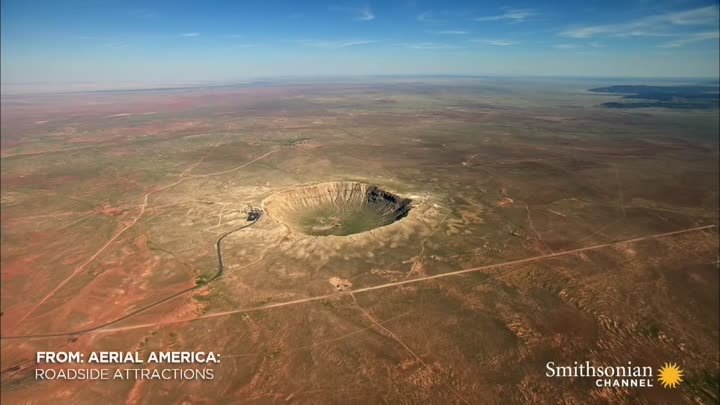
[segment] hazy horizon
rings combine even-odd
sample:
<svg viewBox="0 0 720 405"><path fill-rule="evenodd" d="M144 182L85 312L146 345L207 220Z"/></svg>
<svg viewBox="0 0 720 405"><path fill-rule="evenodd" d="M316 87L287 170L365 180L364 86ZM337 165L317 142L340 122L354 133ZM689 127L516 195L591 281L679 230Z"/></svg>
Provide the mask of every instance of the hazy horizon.
<svg viewBox="0 0 720 405"><path fill-rule="evenodd" d="M436 81L452 81L459 82L463 80L498 82L520 82L525 81L529 83L558 82L563 83L608 85L613 84L668 85L700 84L719 86L718 77L668 77L614 76L573 76L477 75L463 75L441 74L428 75L408 74L389 75L284 76L252 77L236 80L172 82L137 82L133 81L117 82L98 82L82 81L63 83L33 82L19 83L1 83L3 95L10 96L28 94L49 94L99 92L128 91L197 89L251 86L292 85L311 85L319 82L327 84L382 83L422 82L429 83Z"/></svg>

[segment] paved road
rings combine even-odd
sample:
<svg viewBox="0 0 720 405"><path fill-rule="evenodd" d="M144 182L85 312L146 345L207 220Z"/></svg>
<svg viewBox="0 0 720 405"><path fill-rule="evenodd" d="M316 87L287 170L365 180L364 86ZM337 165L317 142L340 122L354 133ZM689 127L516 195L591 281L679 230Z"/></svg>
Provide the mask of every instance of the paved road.
<svg viewBox="0 0 720 405"><path fill-rule="evenodd" d="M217 172L198 175L189 175L181 178L174 182L158 188L153 189L143 195L143 202L140 206L140 210L137 216L127 225L118 232L96 252L81 264L73 270L74 271L57 285L16 322L14 326L16 328L42 305L61 289L72 279L79 274L92 262L100 255L120 236L125 232L137 224L139 220L143 215L149 203L149 199L150 195L173 187L188 180L215 176L230 173L241 169L274 153L281 148L278 146L263 154L235 168Z"/></svg>
<svg viewBox="0 0 720 405"><path fill-rule="evenodd" d="M224 272L224 265L222 251L222 240L233 233L251 226L257 223L263 216L262 212L255 220L249 223L222 234L218 239L216 243L216 248L218 260L218 267L217 271L212 277L207 280L197 284L195 286L179 291L169 296L142 307L123 316L114 320L89 328L67 333L41 334L35 335L13 336L4 336L0 337L1 340L12 339L47 338L69 336L77 336L100 330L116 323L127 319L140 313L195 290L202 288L221 277Z"/></svg>
<svg viewBox="0 0 720 405"><path fill-rule="evenodd" d="M42 335L35 335L0 337L1 340L18 339L39 339L55 337L74 337L85 334L111 333L153 327L160 325L175 324L225 316L240 313L252 312L322 300L364 292L377 290L436 279L496 268L520 264L525 264L546 259L565 256L608 247L639 242L645 240L661 238L687 233L712 229L718 225L707 225L704 226L651 235L625 240L547 254L506 262L481 266L428 276L387 283L330 294L282 302L213 313L185 319L163 322L149 323L110 328L107 324L89 329L72 332ZM501 276L517 270L519 268L513 268L503 272L490 276L487 280ZM129 315L121 319L126 319Z"/></svg>

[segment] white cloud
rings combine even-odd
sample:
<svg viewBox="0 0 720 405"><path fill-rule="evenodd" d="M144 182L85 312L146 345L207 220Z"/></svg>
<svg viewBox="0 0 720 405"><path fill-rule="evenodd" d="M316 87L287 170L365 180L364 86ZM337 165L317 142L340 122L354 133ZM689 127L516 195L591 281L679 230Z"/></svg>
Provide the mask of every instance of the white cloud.
<svg viewBox="0 0 720 405"><path fill-rule="evenodd" d="M468 31L460 30L440 30L436 31L430 31L431 33L443 35L465 35L469 33Z"/></svg>
<svg viewBox="0 0 720 405"><path fill-rule="evenodd" d="M419 21L425 23L442 23L447 22L444 20L435 18L434 13L431 11L426 11L421 13L416 17L417 21Z"/></svg>
<svg viewBox="0 0 720 405"><path fill-rule="evenodd" d="M675 25L692 25L713 24L717 24L719 16L719 8L716 6L709 6L680 12L670 13L659 16L661 20L667 21Z"/></svg>
<svg viewBox="0 0 720 405"><path fill-rule="evenodd" d="M368 40L299 40L297 42L304 46L320 48L336 49L340 48L344 48L354 46L371 44L378 41Z"/></svg>
<svg viewBox="0 0 720 405"><path fill-rule="evenodd" d="M498 46L509 46L514 45L517 43L516 42L508 40L500 39L475 39L477 40L472 40L472 42L481 43L489 45Z"/></svg>
<svg viewBox="0 0 720 405"><path fill-rule="evenodd" d="M454 49L458 49L459 47L455 45L437 43L429 42L421 42L417 43L408 43L403 45L409 48L420 50L435 50Z"/></svg>
<svg viewBox="0 0 720 405"><path fill-rule="evenodd" d="M376 18L375 14L369 6L362 7L360 8L356 7L338 6L330 6L329 9L334 11L338 11L344 13L352 14L352 19L356 21L371 21Z"/></svg>
<svg viewBox="0 0 720 405"><path fill-rule="evenodd" d="M183 33L179 35L182 37L197 37L201 34L197 32L190 32L188 33Z"/></svg>
<svg viewBox="0 0 720 405"><path fill-rule="evenodd" d="M357 10L358 14L354 19L354 20L361 21L370 21L375 19L376 17L372 10L368 7L366 7L361 9Z"/></svg>
<svg viewBox="0 0 720 405"><path fill-rule="evenodd" d="M576 38L590 38L596 36L614 36L618 37L641 36L669 36L673 35L673 30L682 27L708 25L716 25L720 14L718 6L708 6L684 11L653 15L638 19L617 24L598 25L570 28L560 33L561 36Z"/></svg>
<svg viewBox="0 0 720 405"><path fill-rule="evenodd" d="M557 44L553 45L554 48L561 49L573 49L578 47L578 45L574 44L568 44L562 43L564 44Z"/></svg>
<svg viewBox="0 0 720 405"><path fill-rule="evenodd" d="M525 21L529 17L537 14L531 10L527 9L507 9L504 13L497 15L478 17L474 18L475 21L493 21L510 20L514 22L521 22Z"/></svg>
<svg viewBox="0 0 720 405"><path fill-rule="evenodd" d="M713 32L706 32L696 33L683 38L682 38L658 45L658 47L665 48L672 48L681 47L685 45L690 43L703 41L708 40L715 40L720 39L720 32L715 31Z"/></svg>

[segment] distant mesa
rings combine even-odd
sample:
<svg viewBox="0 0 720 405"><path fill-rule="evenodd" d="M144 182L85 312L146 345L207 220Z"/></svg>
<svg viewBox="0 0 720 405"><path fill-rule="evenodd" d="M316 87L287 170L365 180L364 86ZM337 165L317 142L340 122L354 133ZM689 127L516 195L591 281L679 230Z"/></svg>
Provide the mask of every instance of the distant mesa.
<svg viewBox="0 0 720 405"><path fill-rule="evenodd" d="M620 94L624 100L640 100L623 102L618 101L602 103L602 106L609 108L631 109L636 108L665 108L686 110L691 109L717 109L720 104L720 94L718 86L702 86L698 85L678 86L623 85L595 88L588 90L592 92Z"/></svg>
<svg viewBox="0 0 720 405"><path fill-rule="evenodd" d="M313 236L343 236L357 234L388 225L405 218L412 208L412 200L384 190L377 186L356 182L328 182L283 191L273 194L262 203L268 216L288 227L293 232Z"/></svg>

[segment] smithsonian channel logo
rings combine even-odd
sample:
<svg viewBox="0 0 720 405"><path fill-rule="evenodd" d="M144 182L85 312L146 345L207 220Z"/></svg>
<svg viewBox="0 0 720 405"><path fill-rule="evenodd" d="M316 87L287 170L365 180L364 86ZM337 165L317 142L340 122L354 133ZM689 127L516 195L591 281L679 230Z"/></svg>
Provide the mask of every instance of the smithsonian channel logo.
<svg viewBox="0 0 720 405"><path fill-rule="evenodd" d="M634 388L649 388L658 385L668 389L677 388L683 380L683 370L674 363L666 363L656 371L650 366L638 366L629 362L624 366L595 366L590 361L580 362L575 361L572 365L556 365L554 361L546 363L546 377L555 378L594 378L594 385L599 388L613 387Z"/></svg>

